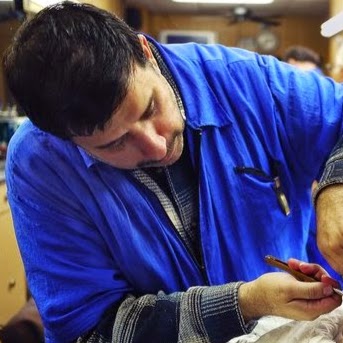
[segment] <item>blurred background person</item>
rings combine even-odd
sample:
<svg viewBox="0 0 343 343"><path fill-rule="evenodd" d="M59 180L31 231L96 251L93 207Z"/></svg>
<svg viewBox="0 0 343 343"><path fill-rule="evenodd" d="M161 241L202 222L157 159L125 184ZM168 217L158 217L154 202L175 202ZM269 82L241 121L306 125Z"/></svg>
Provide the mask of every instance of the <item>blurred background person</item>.
<svg viewBox="0 0 343 343"><path fill-rule="evenodd" d="M294 45L287 48L284 54L282 59L286 62L306 71L314 70L320 74L323 74L320 55L313 50L307 47L299 45Z"/></svg>
<svg viewBox="0 0 343 343"><path fill-rule="evenodd" d="M0 329L0 343L43 343L44 341L43 326L42 321L35 303L32 296L25 305L21 309L18 313L16 313L4 327Z"/></svg>

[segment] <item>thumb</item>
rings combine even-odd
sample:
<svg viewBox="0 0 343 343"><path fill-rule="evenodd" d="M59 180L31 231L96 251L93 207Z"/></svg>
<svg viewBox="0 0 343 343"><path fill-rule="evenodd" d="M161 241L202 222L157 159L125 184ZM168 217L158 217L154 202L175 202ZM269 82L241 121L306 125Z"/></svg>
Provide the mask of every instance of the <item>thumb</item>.
<svg viewBox="0 0 343 343"><path fill-rule="evenodd" d="M330 296L334 293L332 285L326 283L320 282L302 282L299 286L299 292L304 299L309 299L307 300L316 299L321 299L321 298Z"/></svg>

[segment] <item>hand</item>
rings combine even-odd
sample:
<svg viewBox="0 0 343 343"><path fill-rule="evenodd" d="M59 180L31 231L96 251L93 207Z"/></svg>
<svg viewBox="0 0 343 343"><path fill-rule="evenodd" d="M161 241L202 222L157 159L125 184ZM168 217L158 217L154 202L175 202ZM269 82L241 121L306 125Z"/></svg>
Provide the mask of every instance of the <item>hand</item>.
<svg viewBox="0 0 343 343"><path fill-rule="evenodd" d="M338 281L330 277L330 276L326 271L324 268L317 264L309 263L304 262L293 258L290 258L287 263L289 267L293 269L301 272L316 279L317 280L338 289L340 288L340 285Z"/></svg>
<svg viewBox="0 0 343 343"><path fill-rule="evenodd" d="M299 281L289 274L281 272L276 273L267 273L255 280L241 285L238 292L238 299L240 308L245 321L247 321L267 315L276 315L298 320L312 320L316 318L320 315L331 311L340 305L342 301L342 297L334 293L332 287L329 283L319 282L305 282ZM305 268L312 268L316 269L318 267L308 267L307 263ZM323 271L317 270L316 274ZM325 270L322 276L326 275Z"/></svg>
<svg viewBox="0 0 343 343"><path fill-rule="evenodd" d="M317 243L319 249L332 268L340 274L343 274L343 185L332 185L325 188L320 192L316 202L317 228Z"/></svg>

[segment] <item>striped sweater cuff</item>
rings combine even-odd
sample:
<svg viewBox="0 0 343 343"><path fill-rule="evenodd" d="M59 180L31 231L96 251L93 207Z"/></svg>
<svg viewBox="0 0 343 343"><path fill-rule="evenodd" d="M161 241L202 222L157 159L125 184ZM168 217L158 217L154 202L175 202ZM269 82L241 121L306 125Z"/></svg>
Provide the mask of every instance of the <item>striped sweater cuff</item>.
<svg viewBox="0 0 343 343"><path fill-rule="evenodd" d="M314 191L312 195L312 200L315 205L320 192L325 188L331 185L338 184L343 184L343 152L339 152L330 158L327 163L325 169L316 189Z"/></svg>
<svg viewBox="0 0 343 343"><path fill-rule="evenodd" d="M234 337L249 333L255 325L255 323L247 325L245 323L238 305L238 289L243 282L237 282L219 286L213 286L204 288L202 293L201 308L203 322L209 337L213 343L227 342L229 340Z"/></svg>

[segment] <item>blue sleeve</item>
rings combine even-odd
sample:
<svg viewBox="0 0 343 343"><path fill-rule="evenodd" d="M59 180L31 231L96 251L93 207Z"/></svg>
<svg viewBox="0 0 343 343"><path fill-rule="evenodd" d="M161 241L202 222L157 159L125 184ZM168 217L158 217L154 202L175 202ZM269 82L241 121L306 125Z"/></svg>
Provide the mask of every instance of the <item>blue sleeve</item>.
<svg viewBox="0 0 343 343"><path fill-rule="evenodd" d="M239 309L237 296L240 283L209 287L194 287L186 291L173 294L139 294L133 287L118 263L115 254L109 253L108 244L116 245L115 239L107 242L100 229L106 217L89 211L92 207L86 207L87 196L91 197L87 180L81 177L82 169L70 168L70 159L65 158L69 148L68 144L63 144L63 154L59 155L56 146L51 150L51 138L44 140L44 133L37 131L21 140L21 130L17 134L10 145L6 168L8 195L18 241L31 291L43 320L46 343L63 343L75 340L79 336L84 334L83 342L87 342L89 336L93 337L89 342L105 342L126 342L128 337L135 337L134 342L165 342L164 337L175 342L179 336L191 337L195 334L208 337L214 342L222 342L249 331L250 326L246 326ZM37 139L37 135L43 135L42 139Z"/></svg>
<svg viewBox="0 0 343 343"><path fill-rule="evenodd" d="M6 166L6 178L8 197L19 247L22 255L30 290L36 302L43 320L47 338L54 336L57 342L67 342L67 338L74 337L94 326L108 306L121 300L132 288L122 274L115 260L108 253L107 244L96 226L101 220L100 215L94 217L86 210L85 203L89 185L77 174L81 172L68 166L70 161L51 148L51 140L44 140L45 134L37 130L31 129L29 123L20 127L10 142ZM62 149L69 150L66 143Z"/></svg>
<svg viewBox="0 0 343 343"><path fill-rule="evenodd" d="M330 78L321 76L313 72L302 71L285 63L281 63L274 58L261 56L260 61L262 69L266 69L266 76L275 105L275 121L283 151L291 167L314 178L318 178L331 151L343 133L343 86Z"/></svg>

